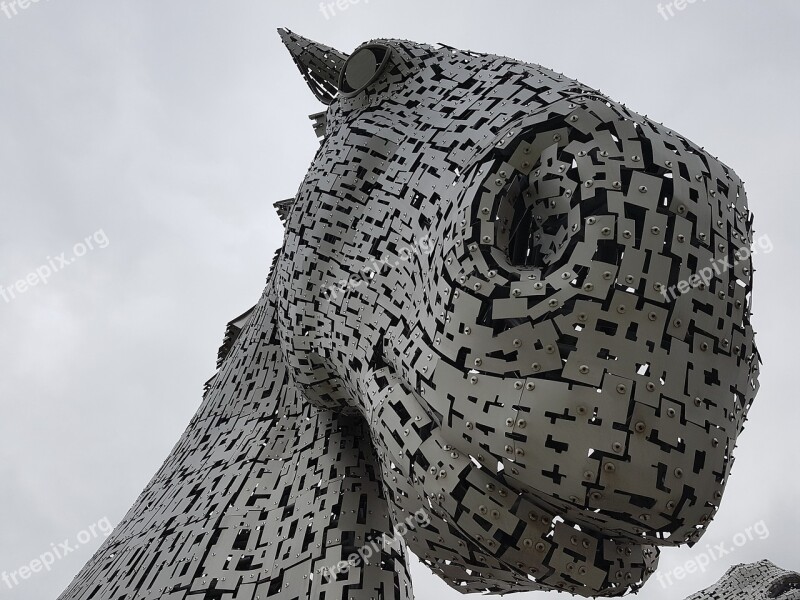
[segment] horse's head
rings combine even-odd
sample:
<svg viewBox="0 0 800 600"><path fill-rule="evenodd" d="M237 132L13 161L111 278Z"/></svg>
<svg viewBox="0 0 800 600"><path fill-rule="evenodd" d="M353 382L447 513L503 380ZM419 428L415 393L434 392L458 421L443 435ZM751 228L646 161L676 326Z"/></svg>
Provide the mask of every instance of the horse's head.
<svg viewBox="0 0 800 600"><path fill-rule="evenodd" d="M505 589L564 589L583 594L615 595L640 584L654 568L658 545L690 544L699 538L717 510L732 463L731 454L757 388L758 357L749 320L752 224L741 182L729 168L680 135L633 112L573 80L543 68L505 58L395 40L375 40L346 55L283 30L284 40L316 96L326 104L323 143L288 213L285 243L275 274L282 347L294 379L309 401L318 406L362 414L369 423L386 490L395 514L426 508L442 522L436 536L406 539L413 550L453 584L505 582Z"/></svg>

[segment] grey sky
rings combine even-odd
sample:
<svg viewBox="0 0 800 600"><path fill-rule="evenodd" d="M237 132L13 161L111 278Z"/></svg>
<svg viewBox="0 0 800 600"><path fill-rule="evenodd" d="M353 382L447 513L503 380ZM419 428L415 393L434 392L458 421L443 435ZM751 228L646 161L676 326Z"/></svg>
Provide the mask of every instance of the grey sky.
<svg viewBox="0 0 800 600"><path fill-rule="evenodd" d="M755 322L764 362L761 390L739 448L733 474L719 517L697 548L664 551L660 571L665 574L722 542L729 547L760 520L770 531L667 588L654 578L639 596L647 600L676 600L714 582L730 564L768 558L787 569L800 570L796 539L800 532L796 384L798 282L792 274L800 261L795 194L796 156L800 5L795 1L699 0L665 20L652 0L439 0L363 0L323 14L318 2L53 0L41 0L9 17L0 11L0 285L8 288L57 256L101 230L109 241L7 303L0 296L0 325L7 343L0 347L0 572L15 570L106 517L116 524L170 451L199 404L203 382L211 376L225 323L256 302L283 231L271 203L294 195L318 145L306 115L321 110L281 44L275 29L282 25L347 52L372 37L397 37L501 54L544 65L577 78L703 144L745 178L758 235L767 235L775 250L756 256ZM56 597L102 541L94 539L11 591L0 583L0 598L36 600ZM418 567L414 580L418 599L462 597Z"/></svg>

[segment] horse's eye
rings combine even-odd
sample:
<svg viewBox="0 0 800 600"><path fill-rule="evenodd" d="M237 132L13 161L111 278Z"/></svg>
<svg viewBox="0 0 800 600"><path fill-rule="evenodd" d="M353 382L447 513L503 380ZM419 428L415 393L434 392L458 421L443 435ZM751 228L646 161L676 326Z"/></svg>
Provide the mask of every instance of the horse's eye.
<svg viewBox="0 0 800 600"><path fill-rule="evenodd" d="M378 79L390 63L391 47L373 44L361 48L351 55L342 69L339 80L339 91L341 96L348 98L355 96Z"/></svg>

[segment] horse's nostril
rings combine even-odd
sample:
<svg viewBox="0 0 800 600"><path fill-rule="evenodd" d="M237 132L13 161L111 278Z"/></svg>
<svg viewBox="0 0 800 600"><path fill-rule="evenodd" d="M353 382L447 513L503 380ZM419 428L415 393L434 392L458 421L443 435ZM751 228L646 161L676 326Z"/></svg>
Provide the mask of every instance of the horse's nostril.
<svg viewBox="0 0 800 600"><path fill-rule="evenodd" d="M513 214L510 224L510 231L508 253L510 263L519 267L544 267L544 258L540 243L542 237L537 234L538 229L534 211L534 204L529 189L506 198L513 208Z"/></svg>
<svg viewBox="0 0 800 600"><path fill-rule="evenodd" d="M543 198L535 183L521 175L514 183L509 186L504 201L510 211L511 217L509 222L508 255L509 262L516 267L528 269L546 269L556 263L562 254L570 237L576 230L569 228L569 203L565 207L551 198Z"/></svg>
<svg viewBox="0 0 800 600"><path fill-rule="evenodd" d="M783 598L788 594L795 591L800 590L800 577L796 574L789 574L782 577L772 583L769 588L767 594L767 598L774 598L778 599Z"/></svg>

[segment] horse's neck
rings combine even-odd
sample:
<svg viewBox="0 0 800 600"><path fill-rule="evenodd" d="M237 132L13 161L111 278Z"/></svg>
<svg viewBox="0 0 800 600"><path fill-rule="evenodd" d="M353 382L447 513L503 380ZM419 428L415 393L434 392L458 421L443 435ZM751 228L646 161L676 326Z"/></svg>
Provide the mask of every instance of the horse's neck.
<svg viewBox="0 0 800 600"><path fill-rule="evenodd" d="M360 421L316 409L305 403L290 382L278 341L274 295L268 288L206 392L199 409L167 460L121 523L60 599L156 597L160 591L183 590L196 594L216 589L215 598L226 598L237 589L235 598L287 599L324 597L329 600L381 598L402 600L412 597L404 545L399 539L386 544L384 534L392 528L367 430ZM372 556L355 568L337 569L338 564L363 548ZM323 573L327 568L339 572L331 576Z"/></svg>

